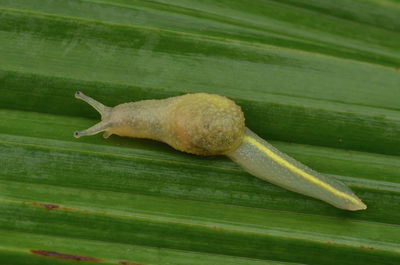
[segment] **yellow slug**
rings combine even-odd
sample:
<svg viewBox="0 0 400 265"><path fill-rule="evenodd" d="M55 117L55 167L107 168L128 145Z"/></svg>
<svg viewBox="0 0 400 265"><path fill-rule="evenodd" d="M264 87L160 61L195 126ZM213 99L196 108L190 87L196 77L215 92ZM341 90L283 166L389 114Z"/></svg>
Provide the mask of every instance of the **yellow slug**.
<svg viewBox="0 0 400 265"><path fill-rule="evenodd" d="M146 100L121 104L111 108L104 105L80 92L76 92L75 97L85 101L96 109L101 115L101 121L87 130L73 132L75 137L97 134L104 131L103 137L106 138L113 134L138 138L146 138L164 142L176 149L181 151L198 155L226 155L250 173L259 178L292 191L319 199L339 208L352 211L366 209L366 205L344 184L321 174L311 169L276 149L245 126L244 115L240 107L231 100L220 95L201 93L189 94L158 100Z"/></svg>

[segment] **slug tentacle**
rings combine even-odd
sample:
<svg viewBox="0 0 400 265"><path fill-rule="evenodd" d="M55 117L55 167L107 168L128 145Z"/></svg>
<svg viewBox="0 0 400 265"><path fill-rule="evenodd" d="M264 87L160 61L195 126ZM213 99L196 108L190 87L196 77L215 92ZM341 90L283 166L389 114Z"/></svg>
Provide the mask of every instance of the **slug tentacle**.
<svg viewBox="0 0 400 265"><path fill-rule="evenodd" d="M75 94L75 98L80 99L86 102L92 106L94 108L101 114L101 118L102 120L109 116L111 112L112 108L106 106L90 97L86 96L86 95L79 91L78 90Z"/></svg>
<svg viewBox="0 0 400 265"><path fill-rule="evenodd" d="M105 131L103 134L103 138L107 139L108 137L112 135L112 133L108 131Z"/></svg>
<svg viewBox="0 0 400 265"><path fill-rule="evenodd" d="M366 209L366 205L344 184L331 178L329 178L311 169L290 157L284 154L278 150L247 128L245 128L245 135L241 145L231 153L227 154L230 158L241 166L247 171L257 177L287 189L293 191L322 200L336 207L352 211Z"/></svg>
<svg viewBox="0 0 400 265"><path fill-rule="evenodd" d="M108 121L102 121L85 130L79 131L75 131L74 133L74 137L77 138L84 136L93 135L106 130L110 128L110 122ZM110 133L105 132L103 136L105 138L109 137L112 134Z"/></svg>

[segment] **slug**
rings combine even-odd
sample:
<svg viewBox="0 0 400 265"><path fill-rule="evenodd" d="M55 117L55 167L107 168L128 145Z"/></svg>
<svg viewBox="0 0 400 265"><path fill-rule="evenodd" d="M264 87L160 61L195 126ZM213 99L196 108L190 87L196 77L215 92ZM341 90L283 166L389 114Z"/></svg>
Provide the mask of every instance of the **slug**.
<svg viewBox="0 0 400 265"><path fill-rule="evenodd" d="M76 138L103 132L103 137L107 138L112 134L131 137L152 139L166 143L176 149L188 153L205 156L214 155L226 155L244 169L256 177L292 191L324 201L338 208L353 211L366 209L367 207L346 185L338 181L327 177L313 170L278 150L258 136L245 126L245 119L241 108L231 100L219 95L203 93L188 94L159 100L145 100L120 104L114 107L108 107L80 92L76 92L75 97L86 102L96 109L101 115L101 121L87 130L73 132Z"/></svg>

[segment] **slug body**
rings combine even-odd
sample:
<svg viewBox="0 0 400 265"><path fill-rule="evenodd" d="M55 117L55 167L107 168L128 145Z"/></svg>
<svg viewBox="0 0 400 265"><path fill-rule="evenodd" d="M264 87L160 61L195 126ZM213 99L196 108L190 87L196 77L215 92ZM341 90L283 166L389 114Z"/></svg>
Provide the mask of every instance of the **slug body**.
<svg viewBox="0 0 400 265"><path fill-rule="evenodd" d="M245 119L240 107L228 98L218 95L202 93L190 94L158 100L146 100L121 104L114 107L107 107L80 92L76 92L75 97L84 100L95 108L101 115L102 121L88 129L83 131L76 131L73 135L77 138L86 135L92 135L104 131L103 137L106 138L113 134L138 138L146 138L164 142L176 149L181 151L198 155L226 155L250 173L259 178L292 191L322 200L338 208L349 210L359 210L366 209L366 205L344 184L321 174L309 168L278 150L245 127Z"/></svg>

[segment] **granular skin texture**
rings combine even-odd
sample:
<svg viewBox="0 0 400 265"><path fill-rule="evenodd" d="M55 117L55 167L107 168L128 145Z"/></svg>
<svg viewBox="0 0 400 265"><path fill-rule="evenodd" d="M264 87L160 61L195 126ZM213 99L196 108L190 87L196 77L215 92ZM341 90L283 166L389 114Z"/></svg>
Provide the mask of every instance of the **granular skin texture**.
<svg viewBox="0 0 400 265"><path fill-rule="evenodd" d="M111 134L116 134L122 136L153 139L167 143L176 149L185 152L200 155L215 155L226 154L236 149L241 143L244 133L245 122L244 115L240 107L231 100L225 97L213 94L200 93L190 94L159 100L145 100L137 102L126 103L115 106L111 111L110 116L103 118L110 121L110 126L106 131Z"/></svg>

